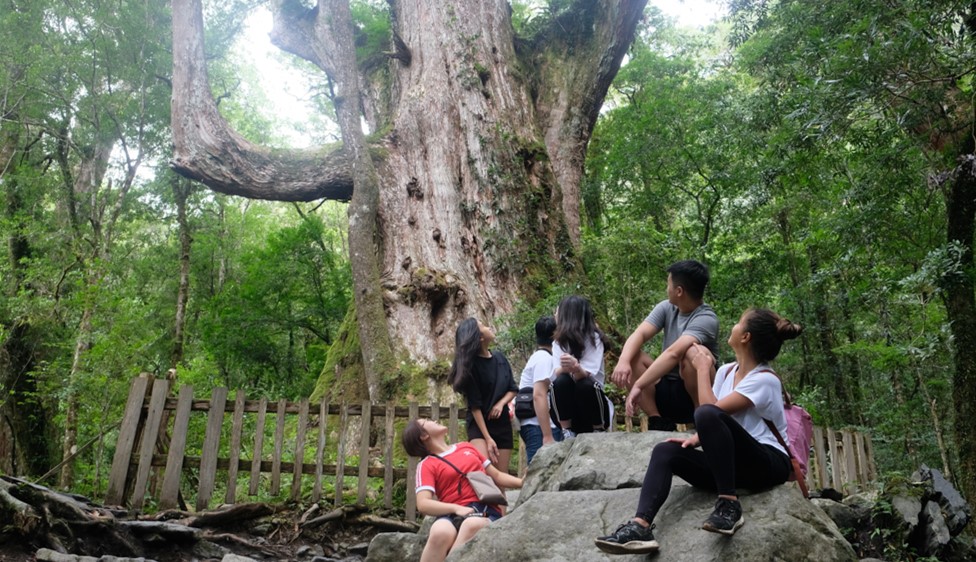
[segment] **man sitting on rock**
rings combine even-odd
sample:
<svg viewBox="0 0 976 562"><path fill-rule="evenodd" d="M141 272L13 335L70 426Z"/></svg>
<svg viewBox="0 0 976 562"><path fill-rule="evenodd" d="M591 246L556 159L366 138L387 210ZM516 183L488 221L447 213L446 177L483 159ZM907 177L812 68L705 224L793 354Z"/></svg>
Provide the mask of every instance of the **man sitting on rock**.
<svg viewBox="0 0 976 562"><path fill-rule="evenodd" d="M708 267L692 259L673 263L667 270L667 299L657 304L647 317L627 339L611 377L612 382L619 387L631 390L626 401L627 416L634 415L638 406L648 414L648 428L652 430L674 431L677 423L691 423L698 400L696 374L686 353L695 344L702 344L717 358L718 319L712 308L703 302L704 291L709 279ZM661 330L663 334L662 352L654 361L640 348Z"/></svg>

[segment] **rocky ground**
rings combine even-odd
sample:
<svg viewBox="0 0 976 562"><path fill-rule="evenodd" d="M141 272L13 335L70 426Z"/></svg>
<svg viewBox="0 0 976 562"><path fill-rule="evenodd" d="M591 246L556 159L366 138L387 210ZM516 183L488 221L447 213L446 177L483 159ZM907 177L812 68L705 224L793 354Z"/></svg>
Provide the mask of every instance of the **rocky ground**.
<svg viewBox="0 0 976 562"><path fill-rule="evenodd" d="M222 560L228 553L258 560L284 560L316 562L335 561L351 562L364 560L369 541L381 530L370 525L334 523L329 523L313 529L297 527L302 513L284 511L276 514L271 521L256 523L257 529L237 528L228 528L219 533L211 533L208 538L195 541L181 541L162 537L146 542L142 557L160 562L205 561ZM0 545L0 562L22 562L38 560L35 555L38 549L27 541L8 537ZM90 556L98 552L88 552Z"/></svg>
<svg viewBox="0 0 976 562"><path fill-rule="evenodd" d="M95 505L80 497L61 493L9 477L0 477L0 562L44 560L56 562L92 561L109 556L150 559L160 562L229 560L235 555L261 561L274 560L303 562L356 561L364 559L369 542L379 531L416 531L416 524L403 521L400 513L371 511L364 506L344 506L340 508L322 504L300 507L263 504L238 504L198 513L175 510L149 515L134 515L122 510ZM76 555L66 559L61 553Z"/></svg>

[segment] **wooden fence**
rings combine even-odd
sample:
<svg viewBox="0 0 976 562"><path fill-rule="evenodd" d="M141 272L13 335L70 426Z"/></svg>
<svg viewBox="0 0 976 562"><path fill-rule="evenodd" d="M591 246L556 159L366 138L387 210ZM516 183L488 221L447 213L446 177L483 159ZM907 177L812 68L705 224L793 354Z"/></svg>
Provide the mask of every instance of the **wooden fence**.
<svg viewBox="0 0 976 562"><path fill-rule="evenodd" d="M209 508L216 487L218 470L226 473L223 503L236 503L239 475L248 475L248 495L258 495L263 474L270 474L270 496L280 495L283 475L290 476L290 499L300 500L306 475L311 475L311 502L323 500L326 483L333 482L333 500L337 506L344 502L345 477L357 478L356 503L367 501L369 479L382 480L383 506L393 508L393 489L398 480L404 481L407 519L416 519L414 484L417 458L401 459L398 466L394 456L397 420L413 419L419 416L445 420L451 442L457 442L459 425L466 412L455 404L443 407L436 403L429 406L384 404L338 404L260 400L247 400L241 390L229 402L227 388L214 388L209 400L194 400L192 386L181 386L177 397L170 396L170 381L143 376L133 381L120 428L105 501L109 505L127 504L134 510L143 510L148 495L158 497L158 509L169 509L182 505L181 478L188 469L197 469L192 487L196 492L195 509ZM815 428L808 481L812 489L832 487L845 493L875 479L875 472L869 437L854 432ZM192 422L205 423L203 443L188 443ZM634 420L618 415L619 429L634 431ZM269 415L274 423L273 441L265 443ZM525 472L525 456L521 443L517 473ZM250 443L243 443L244 427L254 436ZM637 428L646 431L646 418L640 417ZM223 438L228 457L219 458ZM199 449L200 457L189 456L186 452ZM241 455L243 450L250 450L251 460ZM376 446L371 446L371 433L376 435ZM230 428L225 427L225 418L230 414ZM358 455L358 464L346 464ZM335 457L335 462L327 465L325 459Z"/></svg>

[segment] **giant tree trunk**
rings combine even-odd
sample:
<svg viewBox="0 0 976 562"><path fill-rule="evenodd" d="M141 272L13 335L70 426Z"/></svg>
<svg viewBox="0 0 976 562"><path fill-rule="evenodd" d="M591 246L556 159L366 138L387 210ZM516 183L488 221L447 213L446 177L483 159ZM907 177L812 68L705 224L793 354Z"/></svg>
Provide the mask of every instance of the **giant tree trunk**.
<svg viewBox="0 0 976 562"><path fill-rule="evenodd" d="M947 303L947 312L954 341L954 359L955 371L953 379L954 435L960 461L960 468L957 483L965 496L971 502L976 501L976 356L972 353L976 346L976 267L973 254L974 233L976 233L976 156L968 154L962 157L962 162L955 172L947 202L948 225L947 232L948 242L957 244L964 250L961 257L961 273L946 277ZM973 145L970 141L968 148L972 149Z"/></svg>
<svg viewBox="0 0 976 562"><path fill-rule="evenodd" d="M427 366L453 352L454 328L463 317L476 316L493 325L521 299L533 299L544 285L575 274L575 249L579 236L579 189L586 146L604 96L629 45L646 0L576 0L552 16L549 27L530 40L520 41L514 35L508 2L501 0L415 0L390 3L394 42L390 63L360 71L369 129L384 132L369 150L371 162L364 162L353 135L355 121L343 127L344 150L326 155L274 153L241 139L219 116L207 85L199 0L173 0L174 56L173 130L175 146L174 169L216 190L242 196L284 200L351 199L350 244L361 344L370 394L379 400L392 391L396 382L385 369L401 361ZM294 0L277 0L272 38L278 46L318 65L339 87L342 103L351 103L341 71L352 53L330 31L343 12L324 0L311 10ZM370 163L375 171L377 193L358 194ZM366 312L362 297L377 296ZM368 357L389 348L391 357Z"/></svg>

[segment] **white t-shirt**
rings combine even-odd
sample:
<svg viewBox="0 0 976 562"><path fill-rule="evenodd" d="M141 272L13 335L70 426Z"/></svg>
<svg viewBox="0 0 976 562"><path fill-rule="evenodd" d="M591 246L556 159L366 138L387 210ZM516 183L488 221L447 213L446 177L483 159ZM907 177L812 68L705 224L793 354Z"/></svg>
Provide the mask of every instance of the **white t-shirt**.
<svg viewBox="0 0 976 562"><path fill-rule="evenodd" d="M712 390L719 401L733 392L737 392L751 401L754 406L730 415L759 443L771 445L788 455L763 419L768 419L774 424L782 437L788 444L787 427L784 411L781 382L768 365L760 364L750 372L733 388L737 364L731 363L718 368Z"/></svg>
<svg viewBox="0 0 976 562"><path fill-rule="evenodd" d="M552 353L542 349L537 349L530 357L521 374L520 380L518 385L520 389L526 387L534 387L535 383L541 381L549 379L553 370L552 365ZM533 417L520 420L520 425L539 425L538 417ZM550 427L555 427L550 418Z"/></svg>
<svg viewBox="0 0 976 562"><path fill-rule="evenodd" d="M605 380L604 361L604 346L598 334L594 333L592 337L586 340L582 357L579 361L582 368L599 383L603 385ZM565 353L571 355L568 350L563 351L556 340L552 345L552 368L550 374L554 374L556 370L560 368L560 358Z"/></svg>

